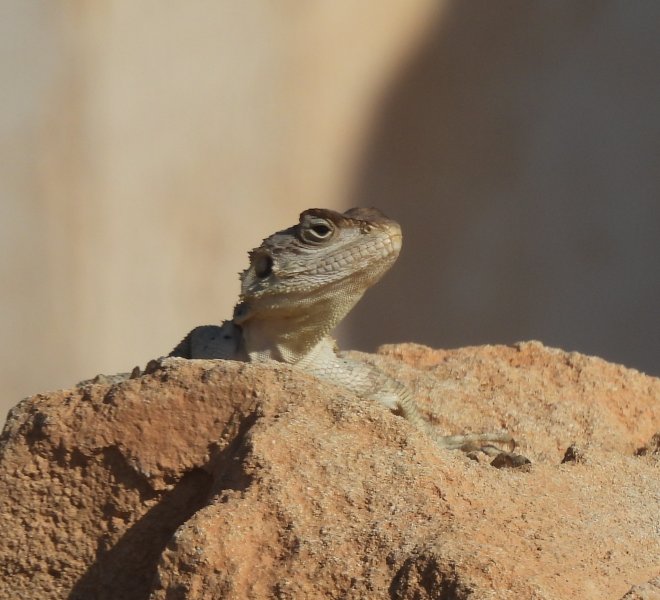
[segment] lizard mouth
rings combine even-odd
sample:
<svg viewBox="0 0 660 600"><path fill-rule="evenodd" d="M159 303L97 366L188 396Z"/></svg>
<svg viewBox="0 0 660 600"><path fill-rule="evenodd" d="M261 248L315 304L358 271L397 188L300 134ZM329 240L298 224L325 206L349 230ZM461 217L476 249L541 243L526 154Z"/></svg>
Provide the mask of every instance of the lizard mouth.
<svg viewBox="0 0 660 600"><path fill-rule="evenodd" d="M394 251L398 254L402 247L402 243L403 237L401 231L395 232L390 233L390 241Z"/></svg>
<svg viewBox="0 0 660 600"><path fill-rule="evenodd" d="M398 256L402 247L403 237L400 229L392 227L393 228L388 228L387 235L384 239L381 238L380 244L383 250L383 258L394 259Z"/></svg>

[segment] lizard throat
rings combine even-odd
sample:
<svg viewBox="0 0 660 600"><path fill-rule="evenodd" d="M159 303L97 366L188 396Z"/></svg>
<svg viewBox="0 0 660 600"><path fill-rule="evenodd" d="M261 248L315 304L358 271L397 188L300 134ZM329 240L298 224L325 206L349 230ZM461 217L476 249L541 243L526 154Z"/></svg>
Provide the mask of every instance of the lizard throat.
<svg viewBox="0 0 660 600"><path fill-rule="evenodd" d="M303 300L292 308L291 299L281 305L270 303L247 301L238 306L233 320L242 328L245 347L251 361L275 360L291 364L295 364L305 357L321 340L325 338L346 315L363 295L363 291L351 293L342 292L315 299L312 303L309 299Z"/></svg>

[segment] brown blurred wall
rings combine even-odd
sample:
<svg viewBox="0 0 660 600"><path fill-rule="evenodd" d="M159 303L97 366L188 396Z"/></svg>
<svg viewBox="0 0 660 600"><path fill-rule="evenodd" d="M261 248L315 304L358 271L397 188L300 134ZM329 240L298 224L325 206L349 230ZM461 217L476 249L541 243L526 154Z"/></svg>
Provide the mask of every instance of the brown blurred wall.
<svg viewBox="0 0 660 600"><path fill-rule="evenodd" d="M0 396L5 410L26 394L71 384L94 373L123 371L168 351L191 326L228 317L238 289L237 272L245 267L246 251L274 230L291 224L299 211L310 206L378 205L404 224L405 247L399 264L357 310L342 338L364 349L386 341L416 341L445 346L535 338L660 373L660 164L660 4L620 2L400 1L276 3L190 2L26 2L11 0L0 8L0 73L4 85L0 113L0 329Z"/></svg>
<svg viewBox="0 0 660 600"><path fill-rule="evenodd" d="M404 67L386 95L365 151L351 201L378 205L402 222L405 249L393 271L351 316L348 325L355 346L367 347L375 342L410 340L441 347L540 339L546 344L598 355L660 376L660 4L651 2L563 2L452 2L414 59Z"/></svg>

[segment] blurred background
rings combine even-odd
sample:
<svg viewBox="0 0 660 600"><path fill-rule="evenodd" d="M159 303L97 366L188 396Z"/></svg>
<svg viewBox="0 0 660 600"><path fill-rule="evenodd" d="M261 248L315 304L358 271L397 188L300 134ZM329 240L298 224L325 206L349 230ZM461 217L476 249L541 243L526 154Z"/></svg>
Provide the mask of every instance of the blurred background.
<svg viewBox="0 0 660 600"><path fill-rule="evenodd" d="M96 374L126 370L167 353L192 326L230 317L249 250L270 233L296 223L298 213L308 207L376 206L403 224L405 244L399 262L376 289L367 295L340 331L343 346L371 350L385 342L413 341L441 347L538 339L546 344L595 355L660 375L660 3L615 1L405 0L270 2L111 0L100 2L4 0L0 5L0 335L0 417L23 396L73 384Z"/></svg>

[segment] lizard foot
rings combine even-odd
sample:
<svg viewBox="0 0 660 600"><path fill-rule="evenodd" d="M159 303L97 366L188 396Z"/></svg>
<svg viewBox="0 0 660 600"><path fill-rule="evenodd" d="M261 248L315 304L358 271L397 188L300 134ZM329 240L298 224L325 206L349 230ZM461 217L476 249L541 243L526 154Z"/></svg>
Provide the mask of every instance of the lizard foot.
<svg viewBox="0 0 660 600"><path fill-rule="evenodd" d="M497 468L514 468L526 465L531 464L531 461L522 455L513 452L516 446L515 440L507 433L488 433L484 434L470 434L451 436L440 436L436 440L441 447L449 449L458 449L464 452L469 456L476 457L476 453L481 452L491 457L494 457L490 464ZM494 443L505 444L510 448L508 452L492 444Z"/></svg>

